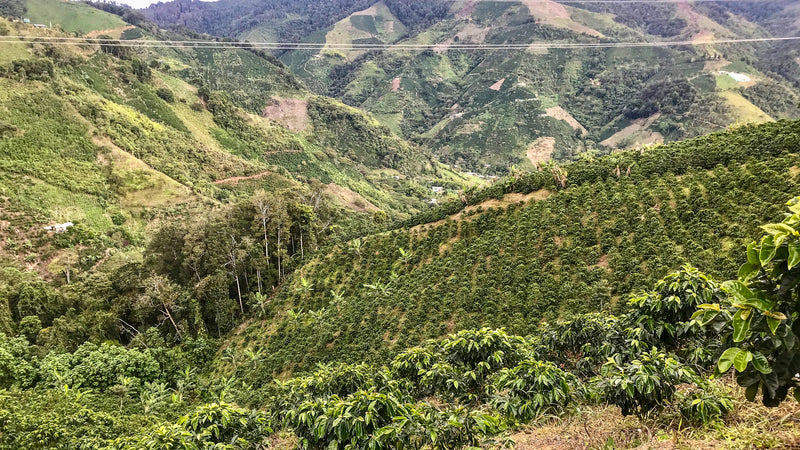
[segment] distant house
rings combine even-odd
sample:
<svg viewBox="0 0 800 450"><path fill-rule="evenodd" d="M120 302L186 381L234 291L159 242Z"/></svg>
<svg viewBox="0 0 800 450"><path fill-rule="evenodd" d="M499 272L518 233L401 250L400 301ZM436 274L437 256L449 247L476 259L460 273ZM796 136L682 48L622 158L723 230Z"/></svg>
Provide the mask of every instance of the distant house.
<svg viewBox="0 0 800 450"><path fill-rule="evenodd" d="M75 225L71 222L64 222L66 223L59 224L53 225L55 226L48 226L43 228L48 231L53 231L57 233L61 233L64 232L70 227L74 226Z"/></svg>
<svg viewBox="0 0 800 450"><path fill-rule="evenodd" d="M431 188L434 193L441 193L444 191L444 187L440 186L432 186Z"/></svg>
<svg viewBox="0 0 800 450"><path fill-rule="evenodd" d="M44 24L34 24L32 25L36 28L40 28L44 29L48 28L48 26Z"/></svg>
<svg viewBox="0 0 800 450"><path fill-rule="evenodd" d="M431 206L435 206L439 205L439 201L436 199L432 199L434 198L427 200L427 204L428 204Z"/></svg>
<svg viewBox="0 0 800 450"><path fill-rule="evenodd" d="M30 19L26 18L23 18L23 23L28 24L30 23Z"/></svg>

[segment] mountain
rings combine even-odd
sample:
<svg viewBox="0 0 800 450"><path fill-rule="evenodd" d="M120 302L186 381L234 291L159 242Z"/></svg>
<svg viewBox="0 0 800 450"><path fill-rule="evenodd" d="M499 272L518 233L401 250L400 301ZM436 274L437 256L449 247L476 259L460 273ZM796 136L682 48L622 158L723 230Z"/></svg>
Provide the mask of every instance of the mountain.
<svg viewBox="0 0 800 450"><path fill-rule="evenodd" d="M775 58L792 45L764 43L722 44L685 47L565 49L536 48L536 42L579 43L685 41L782 36L773 24L795 16L791 2L777 3L765 17L754 15L754 8L687 2L660 4L561 4L554 2L434 2L415 17L404 17L405 4L388 2L365 5L354 1L349 7L330 8L335 14L319 21L313 14L296 13L308 18L301 42L325 44L323 49L288 51L279 58L313 90L371 112L398 134L433 148L439 160L473 171L504 173L510 165L532 168L543 160L574 160L582 151L606 151L685 138L720 129L732 123L797 117L797 63L791 58ZM286 41L295 38L280 31L293 15L265 3L251 5L225 0L211 4L179 2L153 5L143 12L163 25L177 23L257 42L250 33ZM187 19L212 16L235 5L250 19L222 31ZM456 45L529 44L530 50L458 50ZM379 43L391 46L385 50L337 52L336 46L349 43ZM427 50L410 50L402 45L431 45ZM261 15L269 15L270 20L260 21Z"/></svg>
<svg viewBox="0 0 800 450"><path fill-rule="evenodd" d="M716 98L739 102L738 114L767 114L759 109L794 107L782 92L790 81L777 71L757 83L759 95L729 85L757 64L772 64L769 46L710 80L728 91L698 93L690 73L661 65L655 74L645 62L685 55L686 49L643 48L603 50L581 49L537 55L577 81L571 89L554 80L549 114L540 112L545 95L525 77L547 72L519 51L455 52L455 36L448 51L362 53L335 43L370 42L396 46L478 26L519 34L530 28L557 39L590 41L617 28L644 37L690 32L695 24L714 27L691 11L757 34L789 24L792 7L717 9L709 5L655 4L632 12L595 3L576 8L545 2L428 4L412 9L408 3L186 3L186 11L215 11L254 20L250 32L308 35L332 44L317 53L268 54L253 45L177 27L165 31L139 12L111 3L0 1L0 365L0 450L35 449L396 449L661 447L736 448L791 446L800 439L795 422L800 366L800 119L736 125L695 138L603 154L592 145L597 126L628 114L650 114L629 136L641 136L662 119ZM457 75L437 82L442 98L424 82L410 95L406 77L389 86L414 109L366 111L369 100L382 101L364 82L404 71L403 54L420 77L448 70ZM447 107L448 86L477 93L449 122L423 136L408 128L406 112L430 118L427 105ZM524 67L480 96L479 80ZM517 144L533 139L524 156L540 160L510 167ZM583 103L605 105L581 117L571 93L584 89ZM333 90L364 98L358 109L324 93ZM598 67L600 84L581 85L588 62ZM501 177L460 173L455 165L505 174ZM461 117L477 127L470 138L459 127ZM669 21L650 20L649 13L676 12ZM309 73L300 77L290 69L304 60ZM481 127L494 117L502 119L487 135ZM195 16L199 23L224 25L223 21ZM231 22L224 29L233 32L246 22Z"/></svg>

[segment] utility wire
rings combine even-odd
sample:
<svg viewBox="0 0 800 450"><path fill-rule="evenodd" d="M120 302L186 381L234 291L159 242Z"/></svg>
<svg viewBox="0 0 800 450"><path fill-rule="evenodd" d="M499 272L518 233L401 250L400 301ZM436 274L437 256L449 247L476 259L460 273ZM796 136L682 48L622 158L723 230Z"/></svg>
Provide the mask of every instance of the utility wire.
<svg viewBox="0 0 800 450"><path fill-rule="evenodd" d="M582 43L566 42L548 42L489 44L372 44L360 44L356 43L339 44L281 42L231 42L176 40L126 40L91 38L12 36L4 36L0 38L0 43L17 44L44 43L55 45L97 44L110 47L175 48L246 49L293 50L420 50L436 49L441 50L494 50L539 49L602 48L622 48L688 46L723 44L771 42L800 41L800 36L755 38L694 40L639 42L586 42Z"/></svg>

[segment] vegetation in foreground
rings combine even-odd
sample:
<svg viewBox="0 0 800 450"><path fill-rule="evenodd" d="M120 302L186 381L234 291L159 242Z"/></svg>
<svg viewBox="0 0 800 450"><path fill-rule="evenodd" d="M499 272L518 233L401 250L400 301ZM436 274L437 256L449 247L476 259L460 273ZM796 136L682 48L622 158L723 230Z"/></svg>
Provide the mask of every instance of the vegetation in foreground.
<svg viewBox="0 0 800 450"><path fill-rule="evenodd" d="M255 391L246 383L230 379L202 380L191 366L178 372L176 365L196 362L203 354L202 342L188 343L181 349L165 349L152 332L141 340L144 350L86 343L74 353L49 354L40 360L25 337L3 338L2 382L12 389L2 395L11 405L2 412L2 444L7 448L68 447L72 448L171 449L208 448L264 448L277 429L294 433L298 448L316 449L345 448L461 448L465 446L511 446L510 432L545 417L580 417L582 407L604 404L618 407L623 416L635 416L647 427L669 436L699 427L719 427L735 410L731 391L713 380L732 369L749 402L758 399L766 406L776 407L793 395L799 398L800 342L796 333L800 270L800 197L789 202L790 213L782 222L763 226L766 236L748 246L748 262L741 267L738 279L719 283L691 266L662 278L651 290L629 298L630 312L616 317L594 313L549 325L525 338L490 329L467 330L404 351L384 365L326 365L305 376L274 382ZM237 362L245 367L258 365L258 353ZM229 396L255 409L245 409L223 402ZM770 436L757 435L753 437L769 444ZM131 417L119 418L122 409L132 412ZM613 435L604 445L614 445Z"/></svg>

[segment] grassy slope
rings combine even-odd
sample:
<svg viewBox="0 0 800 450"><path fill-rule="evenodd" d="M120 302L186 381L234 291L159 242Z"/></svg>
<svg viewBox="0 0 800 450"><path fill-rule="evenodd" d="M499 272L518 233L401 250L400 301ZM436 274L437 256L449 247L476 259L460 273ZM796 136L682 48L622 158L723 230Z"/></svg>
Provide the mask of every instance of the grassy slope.
<svg viewBox="0 0 800 450"><path fill-rule="evenodd" d="M80 34L86 34L93 31L116 29L128 25L118 17L96 9L82 3L57 0L27 0L28 16L32 23L41 23L47 25L59 26L68 33L76 32Z"/></svg>
<svg viewBox="0 0 800 450"><path fill-rule="evenodd" d="M307 101L311 98L307 92L292 90L291 74L245 50L224 51L219 54L189 54L166 50L163 54L147 52L134 55L148 63L152 59L170 60L175 69L164 67L152 71L152 79L142 81L133 73L131 60L120 60L87 47L59 46L51 50L51 58L59 62L52 79L33 82L33 75L0 77L0 123L5 130L0 142L0 187L4 196L0 233L16 242L30 241L44 225L67 221L80 222L96 233L115 233L112 217L120 215L126 219L120 229L139 237L147 223L160 213L185 214L214 203L214 199L248 194L256 189L285 189L314 178L352 190L353 194L337 197L349 208L367 202L397 218L424 209L428 183L443 177L455 185L471 183L446 167L434 166L423 150L408 145L363 113L334 101L321 99L325 113L314 117L308 130L291 133L275 122L251 114L248 127L264 140L255 144L263 150L279 150L269 154L241 152L248 145L219 126L212 114L200 105L196 87L184 81L198 74L214 86L227 89L235 80L218 67L201 70L203 61L238 61L246 74L257 74L239 87L256 93L251 97L243 90L233 91L233 98L263 99L284 94ZM45 61L27 45L5 45L10 51L2 51L4 64L20 60ZM403 156L397 168L405 173L402 180L375 174L386 167L373 151ZM20 261L25 258L45 263L56 254L0 250L0 255ZM50 35L59 33L17 24L17 34ZM303 148L301 155L280 151L287 138ZM176 100L169 104L156 95L158 87L172 90ZM82 24L94 17L95 9L80 10L93 12L89 17L77 17ZM330 192L340 192L331 184Z"/></svg>

